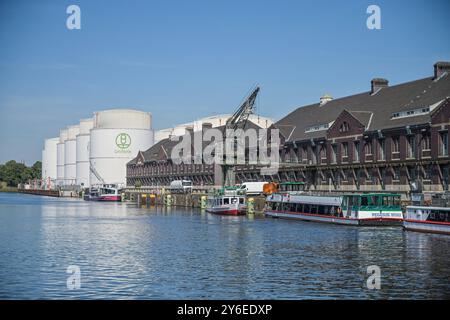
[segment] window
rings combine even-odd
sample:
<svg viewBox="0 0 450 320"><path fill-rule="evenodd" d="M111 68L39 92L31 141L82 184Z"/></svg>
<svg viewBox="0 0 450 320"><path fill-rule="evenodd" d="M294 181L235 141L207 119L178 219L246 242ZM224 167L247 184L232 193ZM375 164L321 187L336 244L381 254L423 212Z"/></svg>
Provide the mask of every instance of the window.
<svg viewBox="0 0 450 320"><path fill-rule="evenodd" d="M426 114L430 112L430 108L428 107L421 107L423 108L419 108L405 111L396 112L392 113L391 117L391 121L393 119L403 118L408 117L421 115Z"/></svg>
<svg viewBox="0 0 450 320"><path fill-rule="evenodd" d="M314 147L311 147L311 155L312 159L310 160L312 160L312 164L317 164L317 151L316 149L318 148Z"/></svg>
<svg viewBox="0 0 450 320"><path fill-rule="evenodd" d="M424 180L430 180L432 175L432 169L431 165L428 165L424 167Z"/></svg>
<svg viewBox="0 0 450 320"><path fill-rule="evenodd" d="M399 145L399 137L392 137L392 152L395 153L399 153L400 148Z"/></svg>
<svg viewBox="0 0 450 320"><path fill-rule="evenodd" d="M416 154L415 147L415 136L410 136L409 135L408 140L407 157L410 158L415 158L415 152Z"/></svg>
<svg viewBox="0 0 450 320"><path fill-rule="evenodd" d="M379 150L379 155L378 153L379 160L385 160L385 141L384 139L380 139L378 140Z"/></svg>
<svg viewBox="0 0 450 320"><path fill-rule="evenodd" d="M332 163L336 163L337 161L337 145L335 144L333 144L331 150L332 148Z"/></svg>
<svg viewBox="0 0 450 320"><path fill-rule="evenodd" d="M393 170L393 180L397 180L396 181L400 180L400 168L398 167L394 167Z"/></svg>
<svg viewBox="0 0 450 320"><path fill-rule="evenodd" d="M372 141L367 141L365 145L365 155L372 155Z"/></svg>
<svg viewBox="0 0 450 320"><path fill-rule="evenodd" d="M305 133L307 133L326 130L329 128L329 124L328 123L326 124L321 124L308 127L305 129Z"/></svg>
<svg viewBox="0 0 450 320"><path fill-rule="evenodd" d="M430 150L430 135L429 133L425 133L422 137L422 150Z"/></svg>
<svg viewBox="0 0 450 320"><path fill-rule="evenodd" d="M320 149L320 158L322 159L326 159L326 146L324 145L322 145Z"/></svg>
<svg viewBox="0 0 450 320"><path fill-rule="evenodd" d="M448 132L442 132L440 133L439 134L440 139L439 154L441 156L448 156Z"/></svg>
<svg viewBox="0 0 450 320"><path fill-rule="evenodd" d="M349 131L349 126L347 122L343 122L340 127L339 130L339 132L344 133Z"/></svg>
<svg viewBox="0 0 450 320"><path fill-rule="evenodd" d="M307 160L308 153L307 151L307 147L305 146L303 146L302 151L302 160L305 161Z"/></svg>
<svg viewBox="0 0 450 320"><path fill-rule="evenodd" d="M349 143L345 142L343 143L342 143L341 147L342 157L343 157L347 158L348 156L348 144Z"/></svg>
<svg viewBox="0 0 450 320"><path fill-rule="evenodd" d="M360 146L360 142L358 141L354 141L354 147L353 158L355 162L359 162Z"/></svg>

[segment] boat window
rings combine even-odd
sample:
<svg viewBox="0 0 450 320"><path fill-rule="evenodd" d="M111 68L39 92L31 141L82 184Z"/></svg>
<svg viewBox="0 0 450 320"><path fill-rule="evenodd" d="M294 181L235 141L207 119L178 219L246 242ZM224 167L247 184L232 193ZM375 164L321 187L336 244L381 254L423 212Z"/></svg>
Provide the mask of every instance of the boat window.
<svg viewBox="0 0 450 320"><path fill-rule="evenodd" d="M444 222L450 222L450 213L449 211L441 210L431 210L431 212L429 215L427 220L429 221Z"/></svg>
<svg viewBox="0 0 450 320"><path fill-rule="evenodd" d="M236 204L238 201L238 199L236 198L232 198L231 201L232 204Z"/></svg>
<svg viewBox="0 0 450 320"><path fill-rule="evenodd" d="M312 207L308 204L304 204L304 213L310 213L310 207Z"/></svg>
<svg viewBox="0 0 450 320"><path fill-rule="evenodd" d="M364 196L362 197L361 198L361 206L367 206L368 204L368 198Z"/></svg>
<svg viewBox="0 0 450 320"><path fill-rule="evenodd" d="M224 199L224 204L229 204L230 202L229 203L229 198L224 198L223 201Z"/></svg>
<svg viewBox="0 0 450 320"><path fill-rule="evenodd" d="M344 196L343 198L342 205L346 207L348 207L350 205L350 201L351 197L349 196Z"/></svg>
<svg viewBox="0 0 450 320"><path fill-rule="evenodd" d="M244 204L244 198L239 198L239 204Z"/></svg>
<svg viewBox="0 0 450 320"><path fill-rule="evenodd" d="M377 205L377 196L362 196L361 199L361 206L373 206Z"/></svg>

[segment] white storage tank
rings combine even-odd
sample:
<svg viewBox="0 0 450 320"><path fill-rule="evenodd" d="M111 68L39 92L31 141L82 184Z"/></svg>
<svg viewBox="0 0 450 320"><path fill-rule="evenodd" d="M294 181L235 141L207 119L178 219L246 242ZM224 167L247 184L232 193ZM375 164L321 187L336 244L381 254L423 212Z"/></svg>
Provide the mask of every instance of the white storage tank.
<svg viewBox="0 0 450 320"><path fill-rule="evenodd" d="M90 173L89 158L90 130L93 128L93 118L89 119L84 119L80 121L79 128L79 133L76 138L76 184L80 186L86 187L90 187L89 180Z"/></svg>
<svg viewBox="0 0 450 320"><path fill-rule="evenodd" d="M90 140L90 184L109 183L126 184L126 163L135 157L138 152L146 150L153 145L154 137L152 127L152 119L150 113L136 110L126 109L112 109L94 113L94 127L91 131Z"/></svg>
<svg viewBox="0 0 450 320"><path fill-rule="evenodd" d="M42 162L41 175L41 179L44 180L46 179L47 165L47 160L45 146L43 150L42 149L42 154L41 159L42 157L41 164Z"/></svg>
<svg viewBox="0 0 450 320"><path fill-rule="evenodd" d="M45 140L43 153L42 166L42 180L49 180L53 181L57 179L57 145L59 142L59 138L51 138Z"/></svg>
<svg viewBox="0 0 450 320"><path fill-rule="evenodd" d="M61 129L60 132L59 141L57 145L57 184L60 185L64 185L65 183L65 172L64 168L65 162L65 142L67 139L67 129Z"/></svg>
<svg viewBox="0 0 450 320"><path fill-rule="evenodd" d="M79 125L72 125L67 128L67 139L65 142L64 153L65 151L64 161L65 159L64 173L66 185L74 185L76 181L76 138L79 133Z"/></svg>

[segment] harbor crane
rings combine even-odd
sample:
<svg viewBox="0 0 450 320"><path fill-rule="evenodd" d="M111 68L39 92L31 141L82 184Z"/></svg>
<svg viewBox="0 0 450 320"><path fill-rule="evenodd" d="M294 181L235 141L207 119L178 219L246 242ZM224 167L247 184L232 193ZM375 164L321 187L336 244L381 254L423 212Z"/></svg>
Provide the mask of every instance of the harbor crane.
<svg viewBox="0 0 450 320"><path fill-rule="evenodd" d="M225 125L225 129L223 133L224 141L233 138L235 142L233 150L233 158L236 159L236 155L237 137L234 135L236 131L240 129L244 129L247 123L249 117L254 111L254 107L260 88L256 87L242 104L227 121ZM234 160L232 164L226 164L226 155L224 154L223 160L221 165L222 171L222 187L234 185Z"/></svg>

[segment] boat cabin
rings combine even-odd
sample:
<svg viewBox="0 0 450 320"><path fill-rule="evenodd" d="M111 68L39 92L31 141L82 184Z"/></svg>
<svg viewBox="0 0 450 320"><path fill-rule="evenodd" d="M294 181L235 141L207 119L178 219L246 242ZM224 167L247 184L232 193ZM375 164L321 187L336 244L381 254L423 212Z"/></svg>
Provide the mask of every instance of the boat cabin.
<svg viewBox="0 0 450 320"><path fill-rule="evenodd" d="M221 196L210 198L208 198L209 205L212 206L232 205L236 204L240 204L244 205L245 203L245 197L243 196L227 196L223 195Z"/></svg>
<svg viewBox="0 0 450 320"><path fill-rule="evenodd" d="M280 183L278 188L278 192L303 192L305 189L305 183L303 182L283 182L285 183Z"/></svg>
<svg viewBox="0 0 450 320"><path fill-rule="evenodd" d="M357 211L361 210L366 211L376 211L397 210L401 210L401 194L392 194L388 193L384 194L380 193L373 193L369 194L352 194L344 195L342 199L342 211Z"/></svg>

